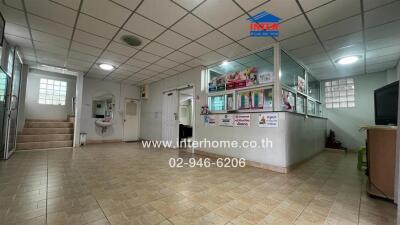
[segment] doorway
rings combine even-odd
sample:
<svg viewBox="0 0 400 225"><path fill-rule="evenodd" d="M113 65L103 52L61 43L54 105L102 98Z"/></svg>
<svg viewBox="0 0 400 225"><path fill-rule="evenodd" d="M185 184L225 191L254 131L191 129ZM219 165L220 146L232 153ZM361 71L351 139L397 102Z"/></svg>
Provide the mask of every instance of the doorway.
<svg viewBox="0 0 400 225"><path fill-rule="evenodd" d="M133 141L137 141L139 140L140 120L140 101L133 99L125 99L124 118L124 124L123 129L124 137L124 141L129 142Z"/></svg>
<svg viewBox="0 0 400 225"><path fill-rule="evenodd" d="M171 147L175 148L179 147L179 141L186 139L193 139L195 132L193 128L194 126L194 103L193 99L194 93L194 87L191 85L189 85L184 87L164 92L163 97L162 124L162 140L165 141L171 142Z"/></svg>

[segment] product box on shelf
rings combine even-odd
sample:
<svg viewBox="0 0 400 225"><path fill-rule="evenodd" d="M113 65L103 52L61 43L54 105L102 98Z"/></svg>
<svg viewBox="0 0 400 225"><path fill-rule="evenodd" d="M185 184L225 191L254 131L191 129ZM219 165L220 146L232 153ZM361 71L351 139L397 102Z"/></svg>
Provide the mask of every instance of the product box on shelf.
<svg viewBox="0 0 400 225"><path fill-rule="evenodd" d="M257 84L257 69L255 67L252 67L248 68L243 71L242 71L244 78L245 76L246 82L246 87L252 86Z"/></svg>
<svg viewBox="0 0 400 225"><path fill-rule="evenodd" d="M235 88L235 84L236 72L235 73L231 73L226 75L226 90L230 90Z"/></svg>
<svg viewBox="0 0 400 225"><path fill-rule="evenodd" d="M251 92L252 98L251 104L252 102L252 107L250 108L257 109L263 109L264 107L264 95L263 90L255 90Z"/></svg>

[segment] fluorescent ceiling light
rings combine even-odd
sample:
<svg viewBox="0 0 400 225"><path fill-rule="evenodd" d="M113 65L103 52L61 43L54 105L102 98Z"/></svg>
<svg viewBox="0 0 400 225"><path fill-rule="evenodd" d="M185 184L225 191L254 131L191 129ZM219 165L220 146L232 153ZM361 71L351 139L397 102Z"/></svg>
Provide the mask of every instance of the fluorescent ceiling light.
<svg viewBox="0 0 400 225"><path fill-rule="evenodd" d="M345 65L352 64L356 62L361 58L358 56L346 56L348 57L344 57L337 60L337 63L343 65Z"/></svg>
<svg viewBox="0 0 400 225"><path fill-rule="evenodd" d="M221 66L226 66L230 63L229 62L225 60L225 62L224 60L221 64Z"/></svg>
<svg viewBox="0 0 400 225"><path fill-rule="evenodd" d="M110 71L114 69L114 65L113 67L112 65L103 63L104 64L100 64L99 67L103 70Z"/></svg>

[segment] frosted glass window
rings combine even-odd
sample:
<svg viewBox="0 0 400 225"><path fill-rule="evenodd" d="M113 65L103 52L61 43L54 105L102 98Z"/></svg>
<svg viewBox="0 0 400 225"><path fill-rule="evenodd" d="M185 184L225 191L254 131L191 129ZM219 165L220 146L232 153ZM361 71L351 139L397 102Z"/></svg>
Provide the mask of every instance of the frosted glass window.
<svg viewBox="0 0 400 225"><path fill-rule="evenodd" d="M39 104L56 105L65 105L66 100L67 82L63 81L40 78L39 98L38 102Z"/></svg>
<svg viewBox="0 0 400 225"><path fill-rule="evenodd" d="M354 82L353 78L349 78L347 79L343 79L328 81L325 82L325 104L326 108L348 108L355 107L355 89Z"/></svg>

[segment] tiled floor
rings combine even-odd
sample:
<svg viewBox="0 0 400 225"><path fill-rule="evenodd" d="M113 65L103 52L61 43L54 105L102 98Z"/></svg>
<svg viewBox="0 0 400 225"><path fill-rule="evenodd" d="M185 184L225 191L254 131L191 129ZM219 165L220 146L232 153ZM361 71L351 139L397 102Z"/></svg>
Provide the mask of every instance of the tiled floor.
<svg viewBox="0 0 400 225"><path fill-rule="evenodd" d="M249 224L300 224L309 225L314 224L345 225L362 224L395 224L395 206L388 202L369 198L365 193L364 187L365 177L356 170L356 155L325 152L319 155L289 174L285 175L251 167L243 168L169 168L168 161L169 157L188 156L171 150L141 150L135 142L129 144L113 144L91 145L76 151L66 150L31 152L18 152L9 161L0 161L0 224L41 224L64 225L87 224L95 225L112 224L183 224L226 224L230 225Z"/></svg>

